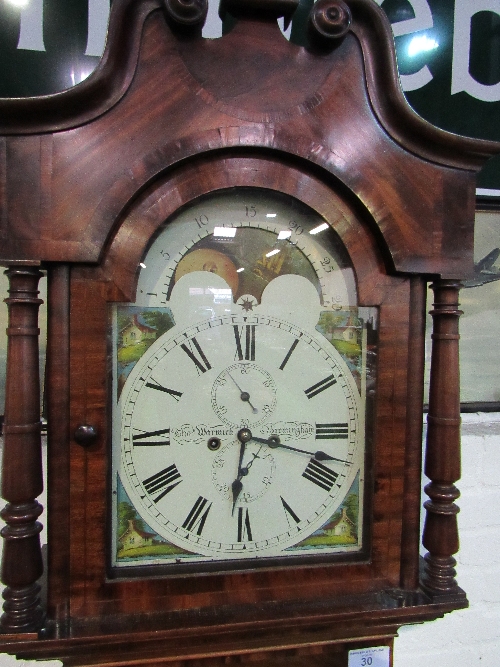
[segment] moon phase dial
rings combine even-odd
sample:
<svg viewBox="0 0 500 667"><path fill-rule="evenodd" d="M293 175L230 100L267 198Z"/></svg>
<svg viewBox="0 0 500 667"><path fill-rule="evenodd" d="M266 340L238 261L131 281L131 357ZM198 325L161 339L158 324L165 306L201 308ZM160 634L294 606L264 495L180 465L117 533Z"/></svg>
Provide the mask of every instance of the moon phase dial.
<svg viewBox="0 0 500 667"><path fill-rule="evenodd" d="M343 305L357 303L354 276L342 244L329 226L318 213L294 199L277 192L256 188L241 188L237 191L219 191L199 200L191 206L177 213L160 232L140 265L137 303L150 306L164 306L168 301L174 285L184 276L192 272L205 271L220 276L230 288L232 301L238 304L239 312L250 312L260 303L263 291L275 278L285 275L298 275L307 279L316 289L325 309L336 309Z"/></svg>

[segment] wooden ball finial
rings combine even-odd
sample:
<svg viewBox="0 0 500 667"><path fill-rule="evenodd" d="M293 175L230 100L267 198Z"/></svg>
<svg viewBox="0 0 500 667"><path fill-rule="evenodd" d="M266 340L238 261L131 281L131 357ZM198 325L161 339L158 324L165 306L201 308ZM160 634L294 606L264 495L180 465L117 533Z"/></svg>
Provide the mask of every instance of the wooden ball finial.
<svg viewBox="0 0 500 667"><path fill-rule="evenodd" d="M312 39L316 41L327 42L335 42L345 36L349 30L351 24L352 18L350 10L346 3L341 0L318 0L312 7L309 17L309 29Z"/></svg>

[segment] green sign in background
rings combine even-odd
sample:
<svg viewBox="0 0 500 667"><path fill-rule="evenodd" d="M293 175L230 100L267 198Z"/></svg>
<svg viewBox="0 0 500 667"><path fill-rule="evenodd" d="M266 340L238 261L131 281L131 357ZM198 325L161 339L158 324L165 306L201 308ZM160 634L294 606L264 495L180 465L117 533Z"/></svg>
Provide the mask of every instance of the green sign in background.
<svg viewBox="0 0 500 667"><path fill-rule="evenodd" d="M439 127L459 134L500 141L500 0L375 0L387 14L393 26L396 47L403 88L410 104L420 115ZM110 0L0 0L0 97L19 97L48 94L66 89L80 82L96 67L103 48ZM290 39L299 44L306 44L305 20L313 0L302 0L293 20ZM480 174L479 187L497 190L493 194L500 195L500 157L491 161ZM218 37L222 30L217 16L218 0L210 0L209 18L204 33L208 37Z"/></svg>
<svg viewBox="0 0 500 667"><path fill-rule="evenodd" d="M402 84L408 101L419 114L436 125L459 134L500 141L500 0L376 0L388 16L393 28ZM50 94L61 91L79 83L96 68L104 47L110 0L0 0L0 97L21 97ZM491 160L480 175L479 187L491 196L500 197L500 158ZM313 0L301 0L289 34L292 42L306 44L305 22ZM223 28L217 15L218 0L209 0L209 17L203 34L207 37L219 37ZM3 412L5 367L5 338L0 338L0 416ZM1 302L7 286L5 278L0 272L0 322L6 326L6 306ZM41 325L45 326L45 310L41 309ZM495 241L490 239L486 248L494 247ZM495 282L481 289L493 289ZM15 6L26 2L26 7Z"/></svg>

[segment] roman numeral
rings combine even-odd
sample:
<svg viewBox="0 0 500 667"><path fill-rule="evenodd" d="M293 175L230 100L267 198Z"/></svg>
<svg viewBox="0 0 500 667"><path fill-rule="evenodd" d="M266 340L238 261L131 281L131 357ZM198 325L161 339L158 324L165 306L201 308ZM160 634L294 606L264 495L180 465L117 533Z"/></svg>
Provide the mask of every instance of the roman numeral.
<svg viewBox="0 0 500 667"><path fill-rule="evenodd" d="M173 397L178 402L182 396L182 392L162 386L155 380L151 379L151 382L146 382L145 386L152 389L167 393Z"/></svg>
<svg viewBox="0 0 500 667"><path fill-rule="evenodd" d="M194 363L196 367L198 374L203 373L212 368L199 344L195 337L194 337L185 343L181 344L181 347L188 356Z"/></svg>
<svg viewBox="0 0 500 667"><path fill-rule="evenodd" d="M310 399L317 395L323 391L334 385L337 381L333 375L330 375L323 380L317 383L304 391L308 399Z"/></svg>
<svg viewBox="0 0 500 667"><path fill-rule="evenodd" d="M236 355L239 361L255 361L255 333L256 325L246 325L242 327L233 324L237 352ZM244 333L244 341L242 340ZM244 344L244 350L242 349Z"/></svg>
<svg viewBox="0 0 500 667"><path fill-rule="evenodd" d="M328 423L326 424L316 424L316 432L315 439L346 439L348 436L348 423Z"/></svg>
<svg viewBox="0 0 500 667"><path fill-rule="evenodd" d="M142 432L138 434L132 436L133 446L165 446L170 445L170 439L156 440L147 440L150 438L167 434L170 434L170 428L148 432Z"/></svg>
<svg viewBox="0 0 500 667"><path fill-rule="evenodd" d="M295 339L287 353L283 361L279 367L280 370L283 370L288 362L291 356L299 342L299 339Z"/></svg>
<svg viewBox="0 0 500 667"><path fill-rule="evenodd" d="M239 507L238 510L238 542L253 541L248 510L247 508Z"/></svg>
<svg viewBox="0 0 500 667"><path fill-rule="evenodd" d="M290 525L290 520L290 516L296 524L300 523L300 519L295 513L285 500L280 496L283 507L286 514L287 520L290 527L291 523Z"/></svg>
<svg viewBox="0 0 500 667"><path fill-rule="evenodd" d="M202 533L205 523L211 507L213 503L207 504L210 502L201 496L198 497L198 498L183 524L182 527L191 532L195 531L198 536Z"/></svg>
<svg viewBox="0 0 500 667"><path fill-rule="evenodd" d="M302 476L327 491L330 491L339 475L324 465L313 458L312 458L306 468Z"/></svg>
<svg viewBox="0 0 500 667"><path fill-rule="evenodd" d="M148 494L152 496L159 492L159 494L152 500L156 503L166 495L182 481L181 476L175 464L172 465L160 471L143 482L144 487Z"/></svg>

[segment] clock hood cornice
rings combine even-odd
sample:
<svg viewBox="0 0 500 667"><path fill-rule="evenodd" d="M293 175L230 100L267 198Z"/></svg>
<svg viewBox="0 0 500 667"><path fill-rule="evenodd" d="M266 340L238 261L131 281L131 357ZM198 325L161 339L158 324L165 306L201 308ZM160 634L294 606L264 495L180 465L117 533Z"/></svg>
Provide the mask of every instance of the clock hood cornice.
<svg viewBox="0 0 500 667"><path fill-rule="evenodd" d="M83 83L67 91L39 98L0 100L0 237L4 237L1 260L98 262L109 247L122 217L138 196L193 156L215 156L221 152L265 151L279 161L300 159L305 170L324 170L320 178L328 180L331 173L349 197L349 190L376 223L388 249L388 265L400 272L419 272L457 277L472 270L472 235L469 223L473 219L475 199L474 174L488 158L500 151L500 143L463 138L431 126L409 108L399 86L391 29L382 11L370 0L323 0L315 6L341 15L334 27L335 39L311 37L310 48L299 47L282 38L275 16L290 15L292 0L229 0L223 5L241 17L231 31L218 40L202 39L203 0L179 4L194 10L194 26L180 25L174 0L117 0L112 6L106 51L96 71ZM429 182L434 188L412 208L405 205L409 190L425 191ZM454 234L445 231L447 216L454 220Z"/></svg>
<svg viewBox="0 0 500 667"><path fill-rule="evenodd" d="M74 88L55 94L33 98L0 99L0 134L15 135L50 133L59 132L87 124L115 107L128 91L137 68L144 25L151 12L164 9L166 2L159 0L116 0L112 5L106 48L99 66L89 78ZM371 0L347 0L346 4L353 15L349 30L359 40L365 67L366 84L373 110L380 124L391 137L406 149L420 156L440 164L478 171L488 159L500 151L500 143L464 137L439 129L423 119L409 107L400 88L391 28L383 11ZM266 5L280 6L288 4L277 0L262 0L258 5L258 11L265 14ZM204 41L198 32L195 39Z"/></svg>

